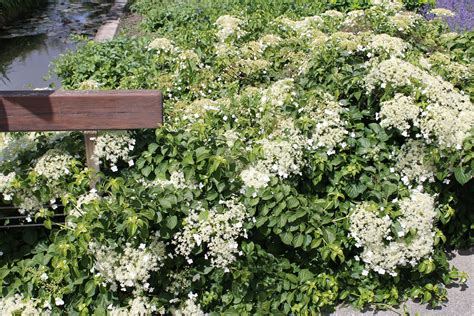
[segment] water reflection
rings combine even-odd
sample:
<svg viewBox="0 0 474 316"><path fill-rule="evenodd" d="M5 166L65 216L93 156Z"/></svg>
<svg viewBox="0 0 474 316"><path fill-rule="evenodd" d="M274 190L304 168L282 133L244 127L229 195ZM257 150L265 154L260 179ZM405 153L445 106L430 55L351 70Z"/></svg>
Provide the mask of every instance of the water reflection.
<svg viewBox="0 0 474 316"><path fill-rule="evenodd" d="M50 62L68 49L73 49L76 45L61 38L49 37L45 34L40 35L24 36L7 39L0 39L0 46L8 49L0 49L0 74L2 77L0 84L0 90L13 90L30 89L33 87L45 87L49 85L58 85L58 81L57 77L53 77L46 81L43 79L48 73Z"/></svg>
<svg viewBox="0 0 474 316"><path fill-rule="evenodd" d="M55 76L46 81L42 79L47 75L51 61L67 50L75 48L75 44L70 39L70 34L79 34L91 37L96 33L97 29L107 18L106 14L109 10L113 1L59 0L49 0L46 5L32 13L31 17L14 22L0 31L0 90L10 90L29 89L33 87L45 87L49 85L58 85L58 80Z"/></svg>

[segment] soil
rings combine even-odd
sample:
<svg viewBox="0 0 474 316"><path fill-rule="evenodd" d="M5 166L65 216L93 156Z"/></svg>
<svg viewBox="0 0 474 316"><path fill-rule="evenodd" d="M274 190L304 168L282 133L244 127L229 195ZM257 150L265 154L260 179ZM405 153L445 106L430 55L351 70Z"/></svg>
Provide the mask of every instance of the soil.
<svg viewBox="0 0 474 316"><path fill-rule="evenodd" d="M146 33L140 28L140 24L143 18L140 14L130 12L126 12L120 19L119 25L118 27L117 34L121 36L134 37L139 37L144 35Z"/></svg>

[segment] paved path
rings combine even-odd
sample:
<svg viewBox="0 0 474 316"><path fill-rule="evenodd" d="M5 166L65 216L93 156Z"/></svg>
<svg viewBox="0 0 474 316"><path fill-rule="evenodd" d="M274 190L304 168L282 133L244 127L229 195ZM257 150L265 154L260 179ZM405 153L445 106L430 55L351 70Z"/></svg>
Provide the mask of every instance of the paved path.
<svg viewBox="0 0 474 316"><path fill-rule="evenodd" d="M425 305L421 305L413 302L407 302L407 305L410 315L414 315L418 312L422 316L428 315L439 316L474 316L474 246L471 249L452 253L453 257L449 262L461 271L467 272L470 278L468 279L467 286L461 287L454 287L448 288L448 297L449 301L444 304L441 308L433 309ZM340 308L331 315L338 316L366 316L371 315L388 316L403 315L403 306L397 309L398 313L394 311L383 311L377 312L371 311L359 312L349 307Z"/></svg>

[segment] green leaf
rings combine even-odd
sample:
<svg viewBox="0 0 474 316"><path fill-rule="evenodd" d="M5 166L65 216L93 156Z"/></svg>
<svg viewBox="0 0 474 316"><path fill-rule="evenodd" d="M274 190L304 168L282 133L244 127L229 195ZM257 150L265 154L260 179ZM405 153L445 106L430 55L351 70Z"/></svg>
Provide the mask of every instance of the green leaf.
<svg viewBox="0 0 474 316"><path fill-rule="evenodd" d="M160 200L160 205L165 209L171 209L172 207L171 201L169 199L163 198L161 199Z"/></svg>
<svg viewBox="0 0 474 316"><path fill-rule="evenodd" d="M357 185L358 184L352 183L346 190L346 192L349 197L353 199L357 197L360 193L359 194L359 189Z"/></svg>
<svg viewBox="0 0 474 316"><path fill-rule="evenodd" d="M149 175L153 170L154 169L150 166L148 166L144 167L142 170L141 168L141 173L146 177L150 176Z"/></svg>
<svg viewBox="0 0 474 316"><path fill-rule="evenodd" d="M293 234L290 232L286 232L281 235L280 236L281 239L284 244L289 245L292 243L293 239Z"/></svg>
<svg viewBox="0 0 474 316"><path fill-rule="evenodd" d="M209 158L210 154L210 151L204 147L199 147L201 148L197 148L195 152L196 152L196 162L199 162L205 159Z"/></svg>
<svg viewBox="0 0 474 316"><path fill-rule="evenodd" d="M304 241L304 239L305 239L303 234L299 234L296 236L295 237L292 242L294 247L296 247L297 248L302 246Z"/></svg>
<svg viewBox="0 0 474 316"><path fill-rule="evenodd" d="M463 167L458 167L454 169L454 174L457 181L462 185L463 185L470 181L472 178L471 172L466 172Z"/></svg>
<svg viewBox="0 0 474 316"><path fill-rule="evenodd" d="M177 225L177 216L173 216L175 215L171 216L168 216L166 219L166 226L170 229L174 229Z"/></svg>
<svg viewBox="0 0 474 316"><path fill-rule="evenodd" d="M152 143L148 145L148 151L151 153L155 153L156 149L160 146L159 145L155 143Z"/></svg>
<svg viewBox="0 0 474 316"><path fill-rule="evenodd" d="M255 226L258 228L265 224L268 219L266 216L261 216L263 217L258 217L256 221Z"/></svg>
<svg viewBox="0 0 474 316"><path fill-rule="evenodd" d="M182 161L182 163L184 166L189 165L194 165L193 153L189 153L185 155Z"/></svg>
<svg viewBox="0 0 474 316"><path fill-rule="evenodd" d="M298 207L300 203L299 203L298 199L294 197L291 197L287 199L287 206L290 210L291 209Z"/></svg>
<svg viewBox="0 0 474 316"><path fill-rule="evenodd" d="M155 211L151 209L144 209L140 211L141 216L142 215L149 220L153 220L153 219L155 215Z"/></svg>
<svg viewBox="0 0 474 316"><path fill-rule="evenodd" d="M284 227L286 224L288 220L288 218L286 214L284 213L280 215L280 219L278 225L280 227Z"/></svg>
<svg viewBox="0 0 474 316"><path fill-rule="evenodd" d="M335 235L330 229L323 229L323 236L327 243L331 243L335 241L336 240L336 236Z"/></svg>
<svg viewBox="0 0 474 316"><path fill-rule="evenodd" d="M303 209L301 209L291 214L288 218L288 222L293 222L299 218L300 218L306 215L307 214L307 210Z"/></svg>
<svg viewBox="0 0 474 316"><path fill-rule="evenodd" d="M201 211L199 215L199 220L201 221L205 221L207 220L209 216L209 211L207 210L203 210L205 211Z"/></svg>
<svg viewBox="0 0 474 316"><path fill-rule="evenodd" d="M48 219L44 221L44 224L45 228L49 229L50 231L52 228L52 221L49 219Z"/></svg>
<svg viewBox="0 0 474 316"><path fill-rule="evenodd" d="M298 276L300 280L300 282L305 282L310 280L314 278L314 274L312 272L307 269L303 269L298 272Z"/></svg>
<svg viewBox="0 0 474 316"><path fill-rule="evenodd" d="M287 279L292 283L298 284L299 283L299 279L296 275L289 273L287 273L286 276Z"/></svg>
<svg viewBox="0 0 474 316"><path fill-rule="evenodd" d="M95 281L94 280L90 280L86 283L85 288L85 293L86 293L88 297L92 297L95 293L96 287Z"/></svg>

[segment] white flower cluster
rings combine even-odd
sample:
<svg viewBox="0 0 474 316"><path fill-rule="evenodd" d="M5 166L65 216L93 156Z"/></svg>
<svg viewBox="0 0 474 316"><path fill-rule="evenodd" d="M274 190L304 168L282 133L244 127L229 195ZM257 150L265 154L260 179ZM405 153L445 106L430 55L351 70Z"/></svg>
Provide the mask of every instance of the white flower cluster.
<svg viewBox="0 0 474 316"><path fill-rule="evenodd" d="M345 32L339 31L331 34L330 39L341 49L347 54L352 54L357 50L361 51L365 50L363 44L366 44L363 40L364 34L354 34L349 32Z"/></svg>
<svg viewBox="0 0 474 316"><path fill-rule="evenodd" d="M205 255L205 259L210 258L211 266L222 268L226 268L236 260L236 253L238 253L238 246L237 239L242 236L246 237L246 231L243 226L248 217L245 206L234 199L219 202L224 207L224 211L220 211L216 208L206 210L201 207L190 210L189 214L184 221L184 229L174 236L173 243L176 247L176 253L185 256L190 264L192 261L190 256L194 247L206 243L208 250Z"/></svg>
<svg viewBox="0 0 474 316"><path fill-rule="evenodd" d="M421 70L410 63L397 58L391 58L374 65L364 80L368 91L372 91L378 84L384 89L388 83L396 87L411 86L413 78L420 78Z"/></svg>
<svg viewBox="0 0 474 316"><path fill-rule="evenodd" d="M12 199L12 196L13 192L11 189L12 183L16 177L16 173L15 172L11 172L7 175L0 174L0 191L3 195L3 199L7 201Z"/></svg>
<svg viewBox="0 0 474 316"><path fill-rule="evenodd" d="M408 44L402 39L397 37L393 37L387 34L377 34L372 36L368 45L367 46L368 49L374 52L383 52L388 53L392 56L404 56L404 53L408 47Z"/></svg>
<svg viewBox="0 0 474 316"><path fill-rule="evenodd" d="M389 16L389 21L392 25L394 27L399 31L402 32L406 32L410 30L415 26L417 21L422 18L420 15L409 11L401 11L392 16Z"/></svg>
<svg viewBox="0 0 474 316"><path fill-rule="evenodd" d="M286 17L279 18L279 22L284 28L287 27L296 33L299 37L307 39L311 39L312 38L320 33L319 29L323 24L323 19L319 16L310 16L298 21L292 20Z"/></svg>
<svg viewBox="0 0 474 316"><path fill-rule="evenodd" d="M279 140L263 139L257 142L262 146L264 154L264 159L259 161L257 165L264 167L260 170L267 170L272 174L276 175L281 178L286 178L292 174L300 174L302 165L302 142L299 142L298 139L292 140Z"/></svg>
<svg viewBox="0 0 474 316"><path fill-rule="evenodd" d="M219 29L217 35L218 39L223 42L227 39L232 36L239 38L247 33L240 28L244 23L244 21L238 18L228 15L223 15L218 18L215 23Z"/></svg>
<svg viewBox="0 0 474 316"><path fill-rule="evenodd" d="M69 216L79 217L84 214L83 213L82 206L85 205L89 204L95 201L100 199L100 197L95 189L93 189L88 192L79 196L76 203L75 207L69 211Z"/></svg>
<svg viewBox="0 0 474 316"><path fill-rule="evenodd" d="M23 192L19 194L20 203L21 204L17 205L19 210L18 210L20 214L24 214L26 213L31 215L44 207L43 203L34 195L29 192L28 193L24 192Z"/></svg>
<svg viewBox="0 0 474 316"><path fill-rule="evenodd" d="M342 19L344 18L344 14L342 12L335 10L327 10L320 16L325 17L327 17L333 19Z"/></svg>
<svg viewBox="0 0 474 316"><path fill-rule="evenodd" d="M467 136L474 123L474 106L470 101L469 96L461 92L457 92L453 85L439 77L432 76L427 71L417 67L410 63L397 58L391 58L381 62L373 67L365 79L366 85L369 92L373 90L377 85L384 88L389 84L395 87L399 87L410 86L416 88L415 82L421 83L421 93L427 96L429 103L425 110L420 113L420 124L421 134L428 143L432 142L433 137L441 147L460 149L464 140Z"/></svg>
<svg viewBox="0 0 474 316"><path fill-rule="evenodd" d="M257 165L258 166L251 166L241 172L240 177L246 187L252 187L256 189L259 189L267 186L268 182L270 182L270 176L272 175L261 166Z"/></svg>
<svg viewBox="0 0 474 316"><path fill-rule="evenodd" d="M181 305L179 309L174 310L172 313L173 316L203 316L207 315L201 310L201 305L196 303L197 294L189 293L188 295L188 299Z"/></svg>
<svg viewBox="0 0 474 316"><path fill-rule="evenodd" d="M421 184L426 181L433 182L436 169L434 165L426 158L428 155L426 147L422 141L409 139L402 147L398 156L397 156L395 168L402 176L402 182L408 186L412 183Z"/></svg>
<svg viewBox="0 0 474 316"><path fill-rule="evenodd" d="M397 93L392 100L381 102L380 119L381 117L380 125L383 127L389 127L398 129L402 134L403 136L407 137L412 125L418 127L421 109L412 97Z"/></svg>
<svg viewBox="0 0 474 316"><path fill-rule="evenodd" d="M402 1L398 0L373 0L371 1L372 5L381 7L382 9L389 10L399 10L403 8L403 4Z"/></svg>
<svg viewBox="0 0 474 316"><path fill-rule="evenodd" d="M264 50L264 48L263 44L258 41L251 41L241 46L240 51L236 48L236 52L239 52L242 57L245 58L252 60L252 59L256 59L260 58Z"/></svg>
<svg viewBox="0 0 474 316"><path fill-rule="evenodd" d="M257 141L257 144L261 146L263 153L263 158L257 161L255 165L249 167L241 172L240 176L243 182L245 187L251 187L258 189L266 186L272 175L279 177L284 179L293 174L301 174L301 169L303 165L303 149L307 141L296 127L294 121L288 118L280 118L278 127L266 138Z"/></svg>
<svg viewBox="0 0 474 316"><path fill-rule="evenodd" d="M260 38L258 42L261 49L263 52L266 48L270 47L274 47L277 46L282 42L282 38L276 35L272 34L266 34Z"/></svg>
<svg viewBox="0 0 474 316"><path fill-rule="evenodd" d="M238 65L241 72L246 75L250 75L258 73L264 71L270 67L271 63L266 60L262 59L241 59L238 61Z"/></svg>
<svg viewBox="0 0 474 316"><path fill-rule="evenodd" d="M13 296L0 298L0 315L22 315L26 316L37 315L51 315L50 311L41 309L38 305L38 301L33 299L28 300L24 299L23 295L17 294Z"/></svg>
<svg viewBox="0 0 474 316"><path fill-rule="evenodd" d="M453 107L439 106L430 104L422 114L423 118L421 120L420 126L423 136L429 144L432 140L431 135L434 136L438 144L442 147L461 149L464 140L468 135L470 130L474 125L474 108L470 102L468 104L452 104Z"/></svg>
<svg viewBox="0 0 474 316"><path fill-rule="evenodd" d="M311 137L307 141L309 148L314 149L323 148L327 149L327 154L331 155L335 153L335 147L339 145L343 147L345 146L344 140L349 132L345 128L347 123L341 119L341 115L346 109L339 104L332 96L326 95L324 101L315 101L311 102L304 108L304 112L308 113L309 117L315 124L315 126L311 132Z"/></svg>
<svg viewBox="0 0 474 316"><path fill-rule="evenodd" d="M233 49L236 54L240 57L246 59L253 60L262 59L262 55L267 48L277 46L282 40L280 37L272 34L267 34L259 39L258 41L251 41L245 44L239 49L235 47L228 46L227 50Z"/></svg>
<svg viewBox="0 0 474 316"><path fill-rule="evenodd" d="M428 70L433 66L442 66L442 68L446 73L446 77L450 79L452 78L458 81L469 80L474 76L474 65L466 65L452 61L449 55L440 52L436 52L431 55L428 59L421 57L419 62L422 67Z"/></svg>
<svg viewBox="0 0 474 316"><path fill-rule="evenodd" d="M121 307L113 306L112 304L107 307L107 315L112 316L144 316L155 315L155 312L157 312L156 306L149 303L146 297L137 296L132 300L129 303L127 307Z"/></svg>
<svg viewBox="0 0 474 316"><path fill-rule="evenodd" d="M234 46L227 43L223 43L219 42L214 45L215 49L215 53L217 57L222 58L222 60L229 61L231 57L232 58L236 58L239 54L240 53L237 47Z"/></svg>
<svg viewBox="0 0 474 316"><path fill-rule="evenodd" d="M431 10L430 9L430 14L431 13L438 17L454 17L455 15L455 13L448 9L444 8L435 8Z"/></svg>
<svg viewBox="0 0 474 316"><path fill-rule="evenodd" d="M354 11L349 11L346 15L345 19L343 22L343 26L348 27L353 27L357 25L365 16L365 12L362 10L352 10Z"/></svg>
<svg viewBox="0 0 474 316"><path fill-rule="evenodd" d="M58 150L52 149L47 152L41 157L35 165L34 170L37 174L46 178L49 184L53 184L57 182L61 178L70 174L69 168L73 158L71 155L62 152Z"/></svg>
<svg viewBox="0 0 474 316"><path fill-rule="evenodd" d="M148 292L153 290L148 282L151 272L158 271L165 256L165 245L155 237L148 246L141 243L137 249L131 243L126 243L122 251L117 251L115 247L103 245L93 242L89 246L89 250L95 259L94 268L106 281L111 284L111 290L116 291L118 285L123 292L128 288L134 288Z"/></svg>
<svg viewBox="0 0 474 316"><path fill-rule="evenodd" d="M232 148L237 140L239 140L241 136L240 136L238 132L234 130L227 130L223 135L226 141L227 146L230 148Z"/></svg>
<svg viewBox="0 0 474 316"><path fill-rule="evenodd" d="M175 51L175 48L171 40L170 40L166 38L156 38L148 45L148 49L152 49L157 51L159 53L171 53Z"/></svg>
<svg viewBox="0 0 474 316"><path fill-rule="evenodd" d="M140 183L147 188L154 187L166 187L171 186L177 189L185 189L187 188L192 189L197 188L195 184L185 179L185 174L181 171L173 171L170 175L170 180L158 178L152 181L150 181L143 179L139 179Z"/></svg>
<svg viewBox="0 0 474 316"><path fill-rule="evenodd" d="M281 107L287 104L291 104L295 95L294 88L294 80L290 78L286 78L278 81L274 83L268 88L263 91L261 101L264 104L269 104L275 107Z"/></svg>
<svg viewBox="0 0 474 316"><path fill-rule="evenodd" d="M391 236L391 228L395 223L387 215L381 219L377 214L379 208L375 205L367 202L358 205L351 216L350 234L356 241L356 247L364 247L361 257L366 264L367 268L381 274L389 273L390 275L395 276L397 267L408 265L415 266L422 258L431 254L433 249L434 241L433 222L435 218L436 214L434 206L434 198L427 194L416 191L412 191L410 197L402 199L399 204L401 216L395 220L398 227L396 236ZM416 237L409 242L403 237L410 233L416 233ZM367 274L369 272L364 270L363 274Z"/></svg>
<svg viewBox="0 0 474 316"><path fill-rule="evenodd" d="M117 171L116 165L119 160L120 159L127 162L132 166L131 160L130 153L134 148L136 141L126 132L118 132L114 133L106 133L98 136L95 140L95 146L93 155L96 160L100 162L100 158L110 162L112 167L112 171Z"/></svg>
<svg viewBox="0 0 474 316"><path fill-rule="evenodd" d="M100 89L101 84L95 80L91 79L89 79L80 83L78 89L81 90L96 90Z"/></svg>
<svg viewBox="0 0 474 316"><path fill-rule="evenodd" d="M192 124L199 122L203 122L205 116L207 112L216 112L220 110L221 106L220 101L212 100L207 98L203 98L194 101L191 103L180 103L176 106L176 110L180 112L176 117L176 121L179 122L191 123Z"/></svg>
<svg viewBox="0 0 474 316"><path fill-rule="evenodd" d="M201 61L200 57L199 56L194 50L191 49L182 51L178 57L178 61L177 66L178 64L177 72L190 68L190 64L196 65L200 65Z"/></svg>

